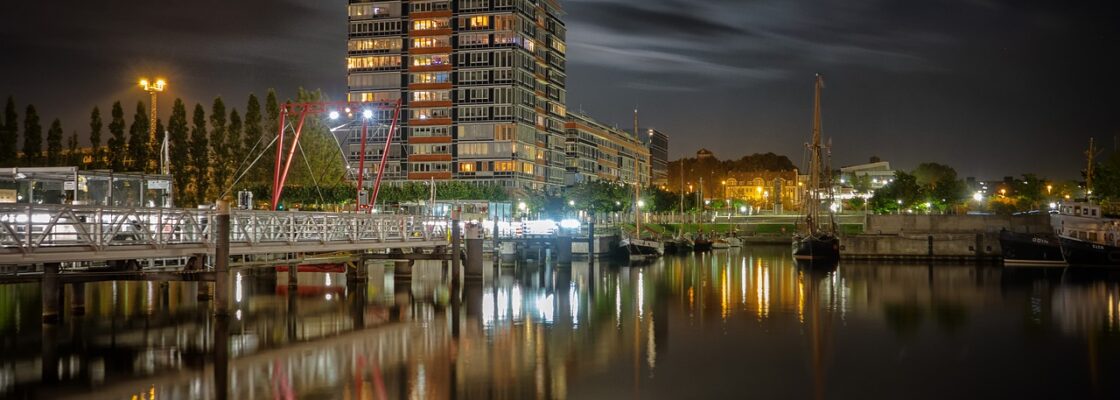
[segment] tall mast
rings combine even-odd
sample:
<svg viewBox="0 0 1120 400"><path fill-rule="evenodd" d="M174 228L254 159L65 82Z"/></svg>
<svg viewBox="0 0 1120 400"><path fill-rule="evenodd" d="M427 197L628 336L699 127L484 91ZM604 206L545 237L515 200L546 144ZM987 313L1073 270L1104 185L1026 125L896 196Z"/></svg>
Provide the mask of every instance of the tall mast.
<svg viewBox="0 0 1120 400"><path fill-rule="evenodd" d="M821 90L823 86L823 77L818 73L815 80L814 91L813 120L812 131L813 135L810 150L811 155L810 164L810 181L809 190L811 190L810 201L808 208L808 216L811 222L809 225L810 233L816 233L819 222L820 185L821 153L821 106L820 102Z"/></svg>
<svg viewBox="0 0 1120 400"><path fill-rule="evenodd" d="M1090 137L1090 141L1089 148L1086 152L1087 157L1086 186L1087 195L1086 196L1087 200L1091 202L1092 198L1093 187L1092 183L1094 168L1094 161L1097 151L1095 148L1094 138Z"/></svg>

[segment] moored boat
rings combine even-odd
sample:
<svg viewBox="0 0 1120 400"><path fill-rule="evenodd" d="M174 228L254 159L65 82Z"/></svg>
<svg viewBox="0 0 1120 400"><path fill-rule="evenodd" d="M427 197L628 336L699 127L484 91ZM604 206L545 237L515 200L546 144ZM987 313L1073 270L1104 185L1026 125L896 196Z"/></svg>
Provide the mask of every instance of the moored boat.
<svg viewBox="0 0 1120 400"><path fill-rule="evenodd" d="M737 237L733 236L730 236L726 238L725 239L729 245L733 248L742 246L742 240Z"/></svg>
<svg viewBox="0 0 1120 400"><path fill-rule="evenodd" d="M1002 229L1000 233L1000 242L1003 261L1005 265L1020 266L1063 266L1067 264L1062 252L1061 243L1057 237L1052 234L1039 234L1017 233Z"/></svg>
<svg viewBox="0 0 1120 400"><path fill-rule="evenodd" d="M712 248L717 250L722 249L729 249L731 246L729 242L724 239L714 239L711 244Z"/></svg>
<svg viewBox="0 0 1120 400"><path fill-rule="evenodd" d="M840 242L836 229L836 225L831 209L825 208L829 219L822 218L821 202L826 199L831 203L833 199L832 187L830 177L825 148L821 143L821 108L820 101L823 78L817 74L814 87L814 110L812 132L812 140L807 146L810 157L809 174L809 181L804 190L803 219L799 220L799 231L792 239L792 252L795 259L803 262L810 266L830 267L835 265L840 255Z"/></svg>
<svg viewBox="0 0 1120 400"><path fill-rule="evenodd" d="M656 257L662 256L664 253L664 248L662 243L658 241L632 238L623 238L619 246L625 249L631 258Z"/></svg>
<svg viewBox="0 0 1120 400"><path fill-rule="evenodd" d="M1090 203L1073 202L1060 204L1058 213L1051 216L1051 223L1055 228L1065 260L1072 266L1120 266L1120 219L1104 217L1100 205Z"/></svg>

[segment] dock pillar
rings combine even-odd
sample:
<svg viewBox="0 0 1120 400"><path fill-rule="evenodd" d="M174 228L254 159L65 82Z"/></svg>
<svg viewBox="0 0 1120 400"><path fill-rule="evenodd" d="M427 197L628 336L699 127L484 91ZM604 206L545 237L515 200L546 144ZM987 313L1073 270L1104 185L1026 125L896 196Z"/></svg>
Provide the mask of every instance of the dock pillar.
<svg viewBox="0 0 1120 400"><path fill-rule="evenodd" d="M347 284L355 287L365 285L368 281L368 271L367 260L364 253L360 253L358 259L358 260L353 269L347 269Z"/></svg>
<svg viewBox="0 0 1120 400"><path fill-rule="evenodd" d="M572 237L568 236L559 236L555 239L556 253L556 262L562 265L570 265L572 261Z"/></svg>
<svg viewBox="0 0 1120 400"><path fill-rule="evenodd" d="M932 235L928 235L927 238L927 257L929 257L932 261L932 259L934 255L934 239Z"/></svg>
<svg viewBox="0 0 1120 400"><path fill-rule="evenodd" d="M461 241L460 223L459 219L461 211L458 207L452 211L451 232L451 274L453 287L457 288L461 280L461 260L460 258L462 254Z"/></svg>
<svg viewBox="0 0 1120 400"><path fill-rule="evenodd" d="M71 295L70 304L73 315L78 316L84 315L86 309L84 283L71 283Z"/></svg>
<svg viewBox="0 0 1120 400"><path fill-rule="evenodd" d="M394 279L410 279L412 275L412 271L413 261L409 260L399 260L394 262Z"/></svg>
<svg viewBox="0 0 1120 400"><path fill-rule="evenodd" d="M483 250L483 231L482 227L476 224L471 224L466 227L465 235L466 245L466 276L470 279L481 278L483 275L483 261L484 257Z"/></svg>
<svg viewBox="0 0 1120 400"><path fill-rule="evenodd" d="M596 256L595 251L596 240L595 239L595 224L594 219L595 217L593 213L589 218L588 233L588 257L589 265L594 266L594 261Z"/></svg>
<svg viewBox="0 0 1120 400"><path fill-rule="evenodd" d="M52 324L56 323L60 320L59 311L60 294L59 275L60 263L46 263L43 267L44 272L41 284L42 318L43 323Z"/></svg>
<svg viewBox="0 0 1120 400"><path fill-rule="evenodd" d="M215 272L215 288L214 299L215 315L228 315L229 310L230 280L229 262L231 221L229 201L220 200L216 202L217 213L215 217L216 239L214 260Z"/></svg>

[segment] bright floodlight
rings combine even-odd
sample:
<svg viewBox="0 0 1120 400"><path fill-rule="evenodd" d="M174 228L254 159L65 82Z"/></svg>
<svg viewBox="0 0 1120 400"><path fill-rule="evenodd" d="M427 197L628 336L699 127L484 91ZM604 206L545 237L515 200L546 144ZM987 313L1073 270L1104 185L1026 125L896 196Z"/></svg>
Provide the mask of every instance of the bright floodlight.
<svg viewBox="0 0 1120 400"><path fill-rule="evenodd" d="M983 194L980 192L976 192L975 194L974 192L973 198L975 201L980 202L983 200Z"/></svg>
<svg viewBox="0 0 1120 400"><path fill-rule="evenodd" d="M644 200L638 200L637 205L639 208L643 208L645 205L645 204Z"/></svg>
<svg viewBox="0 0 1120 400"><path fill-rule="evenodd" d="M568 206L575 206L575 201L573 200L569 200L568 204L570 205Z"/></svg>
<svg viewBox="0 0 1120 400"><path fill-rule="evenodd" d="M337 120L339 117L339 112L337 111L330 111L328 117L332 120Z"/></svg>
<svg viewBox="0 0 1120 400"><path fill-rule="evenodd" d="M739 209L740 213L746 213L747 211L747 207L745 206L740 206Z"/></svg>
<svg viewBox="0 0 1120 400"><path fill-rule="evenodd" d="M1051 202L1050 204L1049 202L1049 208L1052 209L1057 209L1057 204L1055 202Z"/></svg>
<svg viewBox="0 0 1120 400"><path fill-rule="evenodd" d="M372 110L366 109L367 110L363 110L362 115L365 119L371 119L373 116L373 114Z"/></svg>
<svg viewBox="0 0 1120 400"><path fill-rule="evenodd" d="M518 207L519 210L523 211L527 208L527 204L524 202L519 202Z"/></svg>

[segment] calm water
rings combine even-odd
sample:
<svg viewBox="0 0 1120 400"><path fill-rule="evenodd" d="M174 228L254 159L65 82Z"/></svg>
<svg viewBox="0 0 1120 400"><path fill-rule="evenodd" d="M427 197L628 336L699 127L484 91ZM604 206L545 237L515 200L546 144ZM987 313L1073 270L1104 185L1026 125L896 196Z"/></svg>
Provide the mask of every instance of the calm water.
<svg viewBox="0 0 1120 400"><path fill-rule="evenodd" d="M832 272L811 272L794 266L784 247L747 249L665 259L644 267L578 263L568 268L524 264L488 274L482 283L464 285L462 304L453 303L450 289L434 264L418 266L412 283L395 282L393 277L374 267L367 286L347 285L344 274L301 273L299 290L288 291L284 272L273 278L240 273L234 284L236 309L227 322L210 317L209 303L196 301L197 283L108 282L85 285L86 316L65 315L62 324L48 328L40 323L39 284L0 285L0 398L63 398L180 399L215 398L217 389L229 389L229 398L306 399L450 398L636 398L1118 398L1120 365L1120 275L1108 273L947 265L844 264Z"/></svg>

